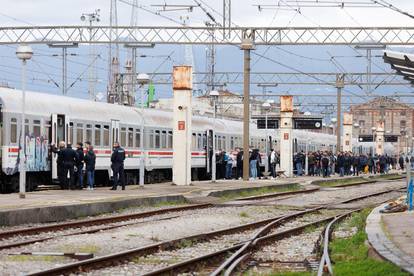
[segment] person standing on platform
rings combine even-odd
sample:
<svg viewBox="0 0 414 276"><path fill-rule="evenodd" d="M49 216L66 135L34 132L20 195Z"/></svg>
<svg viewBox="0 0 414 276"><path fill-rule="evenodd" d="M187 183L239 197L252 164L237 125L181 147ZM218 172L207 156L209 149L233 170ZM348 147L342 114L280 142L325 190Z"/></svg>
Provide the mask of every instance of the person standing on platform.
<svg viewBox="0 0 414 276"><path fill-rule="evenodd" d="M76 169L76 176L77 188L79 189L83 189L83 175L84 157L83 144L80 142L76 144L76 152L77 156Z"/></svg>
<svg viewBox="0 0 414 276"><path fill-rule="evenodd" d="M253 150L250 156L249 161L250 172L250 176L254 181L257 177L257 168L258 152L257 150Z"/></svg>
<svg viewBox="0 0 414 276"><path fill-rule="evenodd" d="M321 160L321 164L322 172L324 178L329 176L329 166L330 160L327 154L326 153L322 156Z"/></svg>
<svg viewBox="0 0 414 276"><path fill-rule="evenodd" d="M84 158L85 163L86 167L87 178L88 186L87 190L93 190L94 188L95 170L96 156L94 152L93 147L90 143L86 142L87 150L88 150Z"/></svg>
<svg viewBox="0 0 414 276"><path fill-rule="evenodd" d="M401 155L400 155L398 163L399 163L400 169L400 170L404 170L404 157Z"/></svg>
<svg viewBox="0 0 414 276"><path fill-rule="evenodd" d="M226 173L225 178L229 180L230 179L232 179L232 174L233 162L233 158L231 154L227 153L226 154L226 155L225 159L227 160L226 165Z"/></svg>
<svg viewBox="0 0 414 276"><path fill-rule="evenodd" d="M59 142L59 146L57 149L54 144L52 145L51 146L51 151L56 154L57 154L57 175L60 187L62 188L60 189L65 189L65 179L64 170L63 151L66 145L64 141L60 141L62 142Z"/></svg>
<svg viewBox="0 0 414 276"><path fill-rule="evenodd" d="M64 164L64 170L63 174L65 181L65 187L68 189L72 189L74 185L74 167L76 163L77 165L77 155L76 151L72 149L72 144L68 143L66 148L62 151L62 155ZM68 177L69 174L69 179Z"/></svg>
<svg viewBox="0 0 414 276"><path fill-rule="evenodd" d="M113 171L113 186L110 190L116 190L118 185L118 180L120 180L122 188L122 190L125 190L125 180L124 169L125 151L120 145L118 142L115 142L113 146L113 152L111 156L111 167Z"/></svg>
<svg viewBox="0 0 414 276"><path fill-rule="evenodd" d="M351 160L352 162L353 172L353 176L359 176L360 164L360 157L356 155L354 156L353 156Z"/></svg>
<svg viewBox="0 0 414 276"><path fill-rule="evenodd" d="M239 148L237 149L236 164L236 177L237 179L241 179L243 176L243 151Z"/></svg>
<svg viewBox="0 0 414 276"><path fill-rule="evenodd" d="M338 155L337 160L337 164L339 171L338 170L340 177L343 177L345 172L345 157L343 153L344 152L340 152Z"/></svg>
<svg viewBox="0 0 414 276"><path fill-rule="evenodd" d="M313 176L315 175L315 158L314 153L310 152L309 154L308 152L308 175Z"/></svg>
<svg viewBox="0 0 414 276"><path fill-rule="evenodd" d="M277 157L275 149L272 149L271 153L270 154L270 167L271 175L272 179L276 178L276 171Z"/></svg>

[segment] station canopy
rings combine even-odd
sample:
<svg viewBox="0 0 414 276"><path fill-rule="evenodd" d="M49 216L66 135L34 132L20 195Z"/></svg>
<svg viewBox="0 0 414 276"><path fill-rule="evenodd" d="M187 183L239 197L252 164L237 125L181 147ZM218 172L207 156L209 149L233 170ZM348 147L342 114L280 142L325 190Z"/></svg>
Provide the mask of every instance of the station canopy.
<svg viewBox="0 0 414 276"><path fill-rule="evenodd" d="M389 51L384 51L384 55L383 56L384 62L390 64L392 69L396 71L396 73L403 76L405 80L409 81L413 86L414 84L414 55L401 52Z"/></svg>

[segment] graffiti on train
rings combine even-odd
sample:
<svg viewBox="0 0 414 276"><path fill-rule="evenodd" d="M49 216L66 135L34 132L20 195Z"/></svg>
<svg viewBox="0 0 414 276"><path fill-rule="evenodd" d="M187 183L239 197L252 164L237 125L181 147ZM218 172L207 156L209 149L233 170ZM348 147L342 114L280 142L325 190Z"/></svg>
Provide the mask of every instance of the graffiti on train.
<svg viewBox="0 0 414 276"><path fill-rule="evenodd" d="M26 171L48 171L50 167L49 152L49 143L48 139L46 135L42 136L27 135L25 138L26 152ZM6 169L6 174L11 175L19 171L20 159L21 154L19 153L16 160L14 167Z"/></svg>
<svg viewBox="0 0 414 276"><path fill-rule="evenodd" d="M49 152L48 139L44 136L37 136L39 137L31 136L26 136L26 169L29 171L44 171L49 170Z"/></svg>

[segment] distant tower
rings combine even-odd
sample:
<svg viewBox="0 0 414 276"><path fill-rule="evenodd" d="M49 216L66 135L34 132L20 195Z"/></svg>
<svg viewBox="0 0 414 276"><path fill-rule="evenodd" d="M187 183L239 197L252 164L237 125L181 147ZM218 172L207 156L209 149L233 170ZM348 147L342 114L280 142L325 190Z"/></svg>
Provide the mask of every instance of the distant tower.
<svg viewBox="0 0 414 276"><path fill-rule="evenodd" d="M108 58L109 64L108 69L109 67L108 74L108 103L117 103L121 104L121 97L119 89L117 89L116 84L117 75L119 72L119 47L117 43L111 43L117 36L118 31L116 27L117 27L117 0L111 0L110 3L110 36L109 41L110 39Z"/></svg>

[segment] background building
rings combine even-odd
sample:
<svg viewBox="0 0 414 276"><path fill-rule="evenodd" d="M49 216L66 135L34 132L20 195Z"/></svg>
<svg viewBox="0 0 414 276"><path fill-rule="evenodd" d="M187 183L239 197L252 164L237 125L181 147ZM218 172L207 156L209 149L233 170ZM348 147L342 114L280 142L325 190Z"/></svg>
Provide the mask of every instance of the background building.
<svg viewBox="0 0 414 276"><path fill-rule="evenodd" d="M350 111L353 116L353 124L359 127L354 129L353 134L354 138L360 135L374 135L379 122L384 120L385 135L399 135L399 143L394 143L399 152L409 152L413 147L413 143L414 109L412 106L403 103L393 98L387 97L377 97L372 100L362 104L351 106Z"/></svg>

